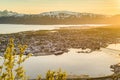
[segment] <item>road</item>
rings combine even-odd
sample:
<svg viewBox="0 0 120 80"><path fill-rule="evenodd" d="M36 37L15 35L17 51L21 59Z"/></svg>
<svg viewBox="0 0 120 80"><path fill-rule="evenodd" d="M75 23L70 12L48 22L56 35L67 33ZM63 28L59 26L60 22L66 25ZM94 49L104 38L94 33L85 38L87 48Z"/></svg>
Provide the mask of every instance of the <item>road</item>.
<svg viewBox="0 0 120 80"><path fill-rule="evenodd" d="M101 48L102 51L110 54L115 54L118 55L116 54L120 55L120 50L113 49L109 48Z"/></svg>

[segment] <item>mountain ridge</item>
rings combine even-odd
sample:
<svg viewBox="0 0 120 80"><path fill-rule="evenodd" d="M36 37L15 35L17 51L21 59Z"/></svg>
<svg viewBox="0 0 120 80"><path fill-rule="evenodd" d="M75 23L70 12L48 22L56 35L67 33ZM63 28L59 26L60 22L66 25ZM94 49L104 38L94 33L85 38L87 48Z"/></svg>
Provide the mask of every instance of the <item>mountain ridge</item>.
<svg viewBox="0 0 120 80"><path fill-rule="evenodd" d="M27 14L15 12L14 11L2 10L4 11L0 11L0 17L3 16L8 16L21 15L56 15L60 14L64 13L62 14L74 15L78 15L82 14L87 15L89 14L94 15L104 15L102 14L97 14L93 13L81 12L83 13L79 12L67 11L63 10L65 11L53 11L43 12L36 14L38 13L34 14ZM120 14L116 14L119 15L120 15Z"/></svg>
<svg viewBox="0 0 120 80"><path fill-rule="evenodd" d="M120 20L120 15L118 14L119 15L109 16L100 14L88 13L73 12L71 11L55 11L45 12L37 14L22 14L15 12L4 10L5 11L0 11L0 23L3 24L44 24L42 25L47 24L109 24L113 23L111 24L115 23L118 24Z"/></svg>

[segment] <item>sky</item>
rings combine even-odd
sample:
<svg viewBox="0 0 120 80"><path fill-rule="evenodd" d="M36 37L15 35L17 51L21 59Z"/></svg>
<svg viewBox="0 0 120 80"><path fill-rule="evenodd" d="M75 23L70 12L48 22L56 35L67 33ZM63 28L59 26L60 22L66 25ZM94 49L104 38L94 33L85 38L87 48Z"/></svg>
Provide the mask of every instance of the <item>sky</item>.
<svg viewBox="0 0 120 80"><path fill-rule="evenodd" d="M0 0L0 10L6 10L13 11L21 13L34 14L43 13L41 12L56 11L66 11L81 12L91 13L104 14L112 15L116 14L120 14L120 0Z"/></svg>

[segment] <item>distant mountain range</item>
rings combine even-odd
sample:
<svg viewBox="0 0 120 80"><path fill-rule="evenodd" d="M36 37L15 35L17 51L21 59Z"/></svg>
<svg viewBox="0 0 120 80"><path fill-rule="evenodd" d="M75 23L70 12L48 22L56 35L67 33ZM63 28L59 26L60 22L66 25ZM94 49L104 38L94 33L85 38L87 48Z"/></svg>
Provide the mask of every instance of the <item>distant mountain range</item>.
<svg viewBox="0 0 120 80"><path fill-rule="evenodd" d="M21 16L21 17L25 15L23 14L18 14L20 13L10 11L4 10L5 11L0 11L0 17L5 17L16 16L16 17Z"/></svg>
<svg viewBox="0 0 120 80"><path fill-rule="evenodd" d="M109 16L105 15L96 14L90 13L81 13L77 12L65 11L56 11L46 12L38 14L22 14L15 12L4 10L5 11L0 11L0 23L3 24L40 24L44 25L51 24L120 24L120 15Z"/></svg>

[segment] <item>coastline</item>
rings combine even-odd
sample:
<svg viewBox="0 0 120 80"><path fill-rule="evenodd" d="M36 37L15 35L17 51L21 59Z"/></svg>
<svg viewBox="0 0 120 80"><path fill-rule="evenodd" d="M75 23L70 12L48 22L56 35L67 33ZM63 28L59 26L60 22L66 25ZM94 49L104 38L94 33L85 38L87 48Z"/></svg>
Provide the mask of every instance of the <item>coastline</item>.
<svg viewBox="0 0 120 80"><path fill-rule="evenodd" d="M37 55L43 55L43 54L47 55L55 54L57 55L61 54L65 52L68 52L70 48L74 48L78 49L82 48L84 51L86 48L90 49L90 52L98 50L101 48L105 48L106 47L110 44L118 43L120 42L119 37L120 39L120 29L119 25L118 27L110 26L94 27L90 26L92 27L71 27L73 28L66 27L68 28L62 27L61 29L47 30L29 31L22 32L9 34L0 34L1 43L4 43L0 45L1 51L4 52L4 50L7 44L7 40L11 37L13 37L15 39L15 43L20 43L28 45L28 50L27 48L26 53L28 53L30 52ZM38 54L40 53L44 53L42 54Z"/></svg>

